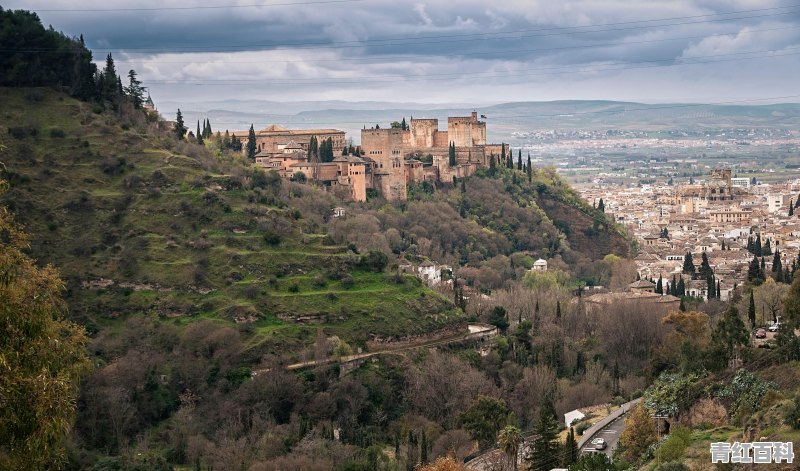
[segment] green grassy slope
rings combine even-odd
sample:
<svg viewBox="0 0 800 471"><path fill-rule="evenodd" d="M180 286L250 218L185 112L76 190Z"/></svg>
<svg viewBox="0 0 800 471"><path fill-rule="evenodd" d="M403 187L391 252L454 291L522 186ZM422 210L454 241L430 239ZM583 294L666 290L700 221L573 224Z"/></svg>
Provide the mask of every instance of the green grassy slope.
<svg viewBox="0 0 800 471"><path fill-rule="evenodd" d="M251 336L249 345L260 353L286 353L285 346L311 342L318 326L355 344L363 344L371 335L400 336L422 333L463 321L463 314L449 301L420 285L416 279L369 272L359 266L359 256L341 245L334 245L322 235L322 215L328 215L334 200L309 188L289 188L273 181L255 190L250 183L251 170L241 161L217 158L204 150L143 129L133 118L119 118L50 90L0 89L0 140L6 147L0 155L11 190L2 197L31 236L31 254L41 262L57 265L66 281L70 315L94 330L111 327L130 315L158 316L162 321L184 325L196 319L211 319L238 325ZM319 199L318 212L297 209L293 204Z"/></svg>

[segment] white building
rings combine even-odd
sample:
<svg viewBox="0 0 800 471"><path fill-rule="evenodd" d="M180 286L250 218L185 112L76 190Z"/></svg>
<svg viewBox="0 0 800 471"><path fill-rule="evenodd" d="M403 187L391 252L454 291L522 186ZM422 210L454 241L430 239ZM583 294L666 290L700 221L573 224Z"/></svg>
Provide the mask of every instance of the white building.
<svg viewBox="0 0 800 471"><path fill-rule="evenodd" d="M542 259L539 259L534 262L532 269L532 271L547 271L547 267L548 265L546 260Z"/></svg>
<svg viewBox="0 0 800 471"><path fill-rule="evenodd" d="M576 410L571 411L564 414L564 421L566 426L571 426L574 422L579 421L585 418L585 415L581 411L576 409Z"/></svg>

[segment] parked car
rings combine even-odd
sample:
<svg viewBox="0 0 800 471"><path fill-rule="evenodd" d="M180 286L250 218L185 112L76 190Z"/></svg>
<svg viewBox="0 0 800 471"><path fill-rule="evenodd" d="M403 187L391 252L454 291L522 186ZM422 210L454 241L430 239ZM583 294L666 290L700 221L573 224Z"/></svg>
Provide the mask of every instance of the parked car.
<svg viewBox="0 0 800 471"><path fill-rule="evenodd" d="M756 331L755 336L755 338L759 339L763 339L766 338L767 334L766 330L762 328L760 328Z"/></svg>
<svg viewBox="0 0 800 471"><path fill-rule="evenodd" d="M607 446L607 445L606 441L602 438L596 438L591 441L591 443L595 449L600 450L604 450Z"/></svg>

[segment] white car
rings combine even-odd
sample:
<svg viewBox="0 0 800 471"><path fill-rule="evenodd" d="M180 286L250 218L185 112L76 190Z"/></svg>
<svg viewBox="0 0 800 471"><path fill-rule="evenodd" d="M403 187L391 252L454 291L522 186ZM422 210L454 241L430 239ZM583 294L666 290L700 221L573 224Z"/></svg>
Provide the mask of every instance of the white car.
<svg viewBox="0 0 800 471"><path fill-rule="evenodd" d="M604 450L607 446L607 445L606 441L602 438L595 438L590 442L596 450Z"/></svg>
<svg viewBox="0 0 800 471"><path fill-rule="evenodd" d="M772 323L768 328L769 331L772 332L777 332L779 329L781 324L779 323Z"/></svg>

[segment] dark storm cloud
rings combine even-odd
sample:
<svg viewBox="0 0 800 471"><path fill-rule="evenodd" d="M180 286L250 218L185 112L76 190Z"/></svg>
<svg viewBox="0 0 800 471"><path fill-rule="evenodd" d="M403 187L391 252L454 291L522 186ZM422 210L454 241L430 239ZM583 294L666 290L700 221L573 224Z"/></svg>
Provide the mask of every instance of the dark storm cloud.
<svg viewBox="0 0 800 471"><path fill-rule="evenodd" d="M756 95L753 85L778 92L791 81L780 76L763 76L763 67L746 70L724 61L651 72L644 65L651 60L660 65L713 60L753 51L784 51L785 59L769 59L771 67L790 75L798 71L798 61L791 48L800 44L800 8L776 8L794 5L788 1L729 0L625 1L621 0L551 1L416 1L376 0L252 8L203 9L199 7L237 2L209 0L171 4L154 0L125 1L131 9L179 6L179 10L96 12L39 11L44 22L71 35L82 34L98 58L111 51L124 68L135 67L153 90L192 98L211 90L217 95L248 93L286 99L303 98L469 100L471 95L496 100L566 98L602 90L605 98L645 98L637 93L651 93L653 80L661 82L665 97L717 91L730 95L740 79L739 95ZM103 0L31 0L11 2L6 8L76 9L115 8ZM736 77L720 84L717 76L734 73ZM242 0L238 5L259 3L255 0Z"/></svg>

